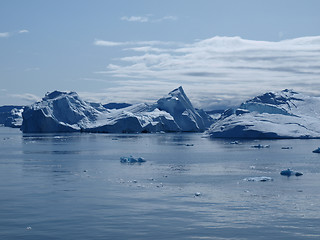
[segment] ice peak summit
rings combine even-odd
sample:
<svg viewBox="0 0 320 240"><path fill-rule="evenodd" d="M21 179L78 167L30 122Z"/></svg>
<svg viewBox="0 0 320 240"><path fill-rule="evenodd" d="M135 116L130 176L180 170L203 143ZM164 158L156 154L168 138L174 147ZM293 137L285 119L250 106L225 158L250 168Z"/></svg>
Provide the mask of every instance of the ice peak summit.
<svg viewBox="0 0 320 240"><path fill-rule="evenodd" d="M257 96L250 100L246 101L246 103L253 102L265 104L279 105L283 104L287 104L289 101L294 100L302 100L301 98L295 97L300 94L292 90L286 89L279 92L268 92L262 95Z"/></svg>
<svg viewBox="0 0 320 240"><path fill-rule="evenodd" d="M189 99L186 95L182 87L183 86L181 86L177 88L168 93L168 95L161 98L157 101L158 107L160 110L163 109L169 112L177 111L178 112L182 112L188 109L194 110L194 108L191 103Z"/></svg>
<svg viewBox="0 0 320 240"><path fill-rule="evenodd" d="M78 97L78 94L75 92L66 92L55 90L56 91L46 93L44 99L43 97L44 102L46 100L50 100L51 98L51 100L63 97L69 96Z"/></svg>

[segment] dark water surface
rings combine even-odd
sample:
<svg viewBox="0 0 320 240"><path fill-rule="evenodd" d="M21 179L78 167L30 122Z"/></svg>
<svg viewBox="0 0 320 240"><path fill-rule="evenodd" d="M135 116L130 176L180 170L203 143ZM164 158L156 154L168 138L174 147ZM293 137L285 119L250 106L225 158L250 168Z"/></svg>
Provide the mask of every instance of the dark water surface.
<svg viewBox="0 0 320 240"><path fill-rule="evenodd" d="M284 140L262 141L242 141L238 144L230 144L230 140L211 140L200 134L142 134L138 135L94 134L22 134L19 130L0 127L0 239L28 239L32 240L63 239L320 239L320 155L311 152L320 145L320 140ZM146 158L147 162L139 164L120 164L120 157L130 155ZM304 173L301 177L286 177L279 175L280 171L288 168ZM260 182L243 180L247 177L271 177L273 181ZM270 148L255 149L250 146L259 144L270 145Z"/></svg>

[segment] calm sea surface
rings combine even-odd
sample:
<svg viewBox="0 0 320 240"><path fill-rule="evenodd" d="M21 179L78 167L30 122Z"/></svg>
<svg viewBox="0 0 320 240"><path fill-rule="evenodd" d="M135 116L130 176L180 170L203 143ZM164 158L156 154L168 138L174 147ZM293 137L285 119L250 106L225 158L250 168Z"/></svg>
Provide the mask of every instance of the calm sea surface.
<svg viewBox="0 0 320 240"><path fill-rule="evenodd" d="M214 140L203 137L203 134L129 134L23 134L17 129L0 127L0 239L6 240L25 239L36 240L65 239L239 239L320 239L320 155L311 152L320 146L320 140L239 141L239 144L230 144L230 140ZM120 164L120 157L130 155L145 158L146 162L139 164ZM281 177L280 171L288 168L302 172L303 176ZM245 181L251 177L270 177L274 181ZM270 145L270 148L251 148L256 144Z"/></svg>

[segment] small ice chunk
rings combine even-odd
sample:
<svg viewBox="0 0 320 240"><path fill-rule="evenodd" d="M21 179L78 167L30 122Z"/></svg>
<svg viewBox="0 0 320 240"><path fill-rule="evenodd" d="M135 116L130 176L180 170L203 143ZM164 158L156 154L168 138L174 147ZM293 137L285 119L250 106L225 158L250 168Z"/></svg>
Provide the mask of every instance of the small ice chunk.
<svg viewBox="0 0 320 240"><path fill-rule="evenodd" d="M185 144L185 146L194 146L194 144Z"/></svg>
<svg viewBox="0 0 320 240"><path fill-rule="evenodd" d="M320 153L320 147L316 148L318 149L313 150L313 153Z"/></svg>
<svg viewBox="0 0 320 240"><path fill-rule="evenodd" d="M282 170L280 173L281 175L286 176L291 176L293 173L293 171L289 169L285 170Z"/></svg>
<svg viewBox="0 0 320 240"><path fill-rule="evenodd" d="M293 171L288 168L287 170L283 170L279 173L284 176L288 176L288 177L292 175L298 176L302 176L304 174L300 172L297 172Z"/></svg>
<svg viewBox="0 0 320 240"><path fill-rule="evenodd" d="M26 226L26 230L32 230L32 227L28 226L27 228Z"/></svg>
<svg viewBox="0 0 320 240"><path fill-rule="evenodd" d="M234 141L230 142L230 144L239 144L239 142L237 141Z"/></svg>
<svg viewBox="0 0 320 240"><path fill-rule="evenodd" d="M199 192L197 192L193 195L196 197L202 196L201 195L201 193Z"/></svg>
<svg viewBox="0 0 320 240"><path fill-rule="evenodd" d="M263 145L259 144L257 145L253 145L250 147L255 148L260 148L258 149L263 148L270 148L270 145Z"/></svg>
<svg viewBox="0 0 320 240"><path fill-rule="evenodd" d="M283 147L280 149L292 149L292 147Z"/></svg>
<svg viewBox="0 0 320 240"><path fill-rule="evenodd" d="M136 158L130 155L129 157L120 157L120 162L123 163L140 163L145 162L147 161L143 158L142 157Z"/></svg>
<svg viewBox="0 0 320 240"><path fill-rule="evenodd" d="M261 182L272 181L274 180L270 177L260 176L262 177L251 177L243 179L246 181L253 182Z"/></svg>

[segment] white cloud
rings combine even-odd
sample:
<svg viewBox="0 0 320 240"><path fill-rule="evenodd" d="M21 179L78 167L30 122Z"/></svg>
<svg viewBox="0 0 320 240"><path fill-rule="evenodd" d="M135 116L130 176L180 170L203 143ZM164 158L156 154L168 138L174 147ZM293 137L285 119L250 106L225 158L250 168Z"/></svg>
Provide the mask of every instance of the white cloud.
<svg viewBox="0 0 320 240"><path fill-rule="evenodd" d="M106 69L99 73L111 78L118 78L117 83L122 80L122 86L115 90L120 91L126 88L129 80L133 81L130 88L142 94L145 90L154 92L153 84L160 82L171 83L170 86L176 86L183 85L195 102L204 107L237 104L246 99L266 91L290 88L307 93L320 95L314 90L320 88L320 36L305 37L274 42L246 40L239 37L215 37L184 44L171 42L170 49L164 48L165 45L157 41L153 41L158 48L152 48L150 42L124 42L118 46L133 45L127 56L120 59L120 63L116 64L110 63ZM149 80L150 82L142 84L141 80ZM168 89L163 86L163 90Z"/></svg>
<svg viewBox="0 0 320 240"><path fill-rule="evenodd" d="M174 16L165 16L160 18L156 18L151 14L149 14L145 16L124 16L120 18L121 20L131 22L148 23L146 22L153 23L159 23L165 21L174 21L178 20L178 17Z"/></svg>
<svg viewBox="0 0 320 240"><path fill-rule="evenodd" d="M13 36L18 34L29 33L29 31L25 29L22 30L10 32L4 32L0 33L0 38L5 38Z"/></svg>
<svg viewBox="0 0 320 240"><path fill-rule="evenodd" d="M21 30L19 30L18 33L20 34L25 33L29 33L29 31L25 29Z"/></svg>
<svg viewBox="0 0 320 240"><path fill-rule="evenodd" d="M121 20L125 21L134 22L142 22L140 23L148 22L149 20L149 18L144 16L134 16L126 17L128 16L125 16L121 17Z"/></svg>
<svg viewBox="0 0 320 240"><path fill-rule="evenodd" d="M154 21L152 22L157 22L170 21L174 21L178 20L178 17L174 16L164 16L164 17L152 20Z"/></svg>
<svg viewBox="0 0 320 240"><path fill-rule="evenodd" d="M94 45L101 46L113 47L116 46L126 45L126 43L118 42L114 42L110 41L100 40L96 39L94 42Z"/></svg>
<svg viewBox="0 0 320 240"><path fill-rule="evenodd" d="M11 36L10 35L10 33L8 32L4 32L0 33L0 38L3 38Z"/></svg>
<svg viewBox="0 0 320 240"><path fill-rule="evenodd" d="M120 46L132 46L145 45L143 46L146 51L146 47L160 45L168 45L166 46L173 45L181 45L181 43L174 42L156 41L131 41L121 42L109 41L97 39L95 40L94 40L93 44L97 46L113 47ZM123 50L130 50L139 51L139 49L136 47L132 48L127 48ZM167 51L163 49L156 49L158 50L152 49L155 51ZM140 49L141 52L143 50L141 49Z"/></svg>

